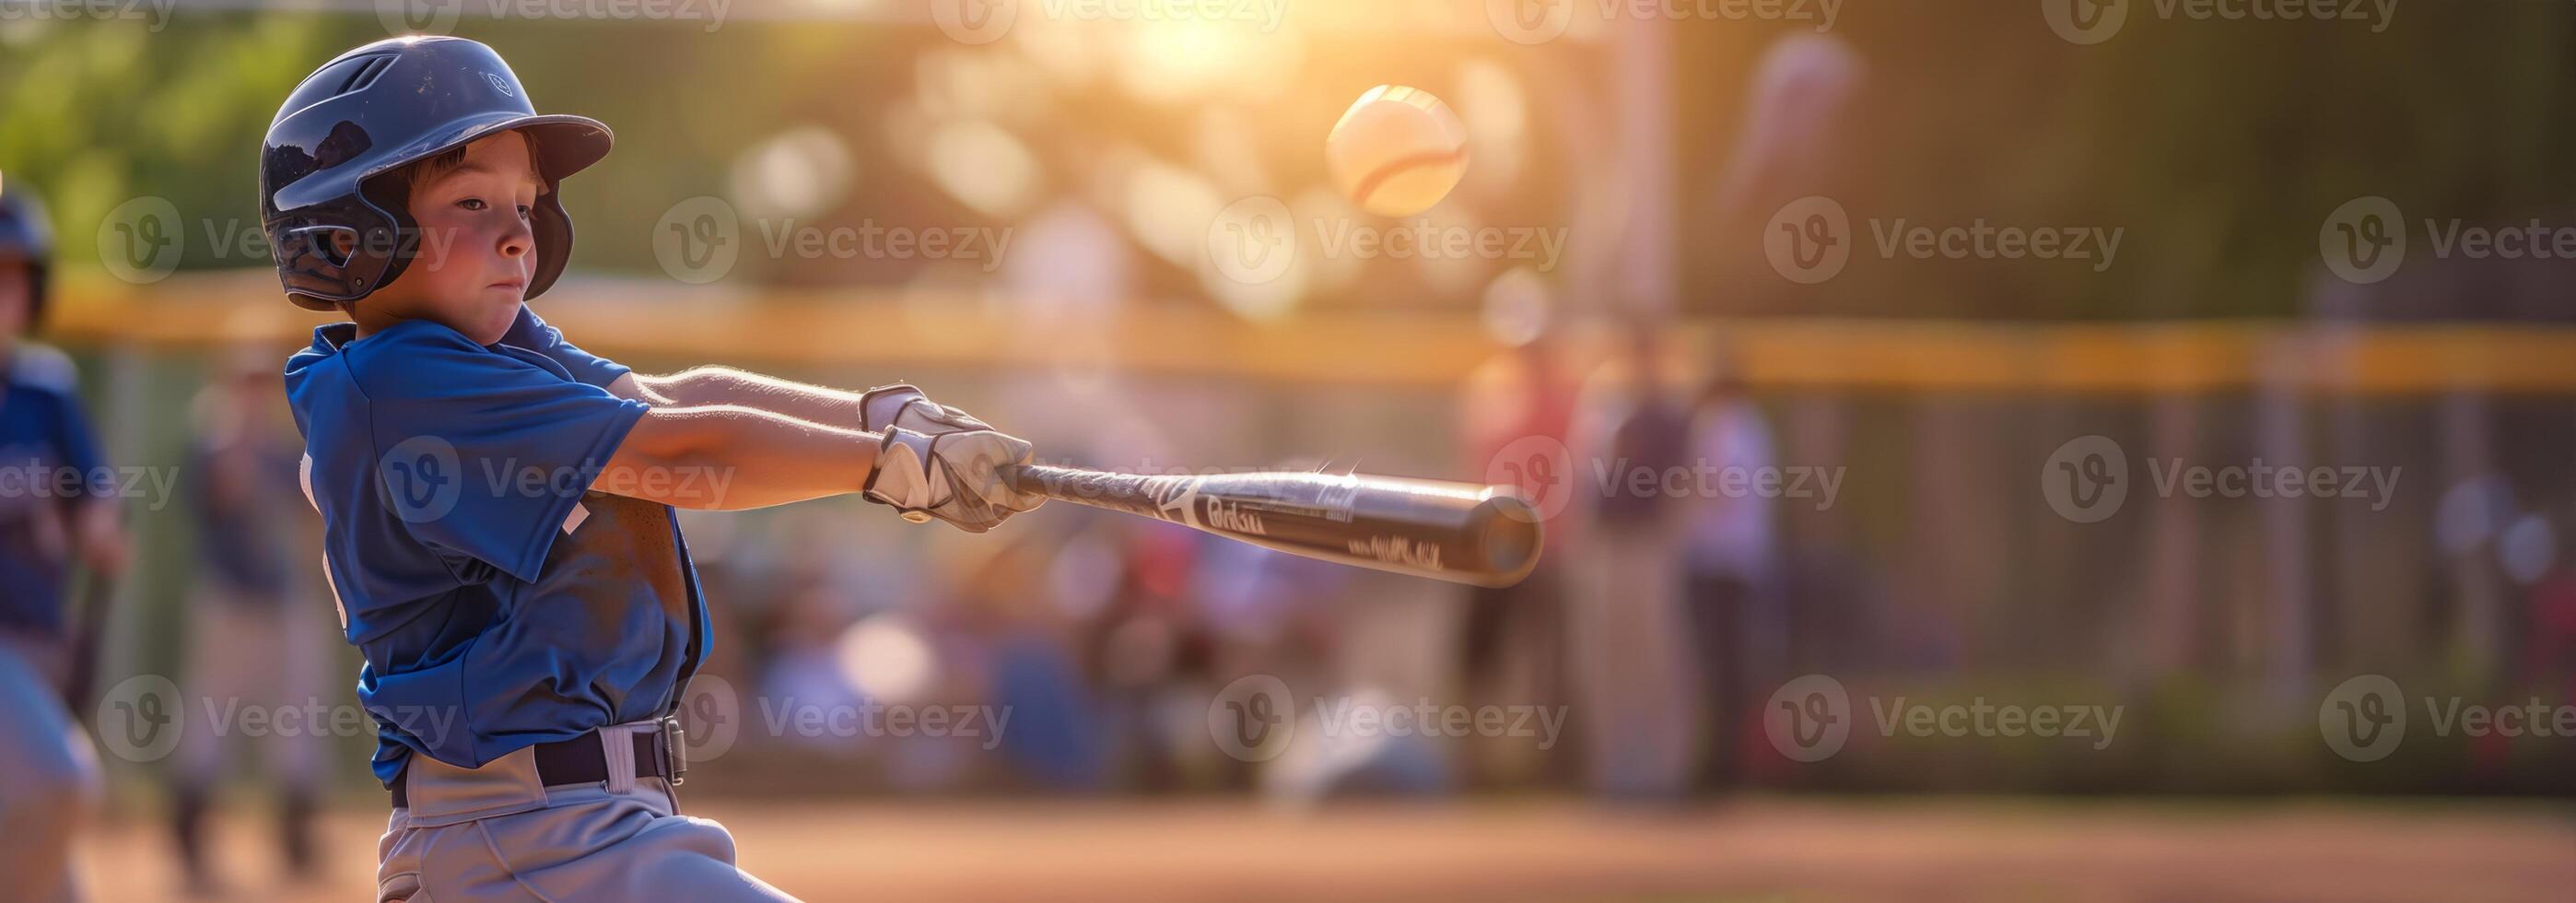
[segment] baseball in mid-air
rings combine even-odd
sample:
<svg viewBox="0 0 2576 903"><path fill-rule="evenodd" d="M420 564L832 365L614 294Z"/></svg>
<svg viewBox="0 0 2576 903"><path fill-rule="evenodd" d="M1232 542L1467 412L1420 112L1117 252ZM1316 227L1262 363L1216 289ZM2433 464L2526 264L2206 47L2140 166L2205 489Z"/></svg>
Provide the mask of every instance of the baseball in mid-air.
<svg viewBox="0 0 2576 903"><path fill-rule="evenodd" d="M1340 191L1362 209L1381 216L1406 217L1420 214L1438 203L1458 184L1468 165L1467 134L1463 121L1447 104L1423 89L1383 84L1366 92L1350 107L1332 129L1324 145L1327 168Z"/></svg>

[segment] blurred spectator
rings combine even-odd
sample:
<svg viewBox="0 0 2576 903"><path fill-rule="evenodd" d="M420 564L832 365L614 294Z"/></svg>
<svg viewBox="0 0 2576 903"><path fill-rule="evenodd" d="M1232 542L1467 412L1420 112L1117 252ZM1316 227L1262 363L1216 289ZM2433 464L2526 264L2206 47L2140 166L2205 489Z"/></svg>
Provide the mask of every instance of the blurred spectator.
<svg viewBox="0 0 2576 903"><path fill-rule="evenodd" d="M181 736L175 772L173 830L188 883L195 891L212 892L223 883L209 868L203 825L216 787L224 774L229 755L245 748L262 760L265 775L282 793L278 841L291 874L309 878L317 860L311 822L322 777L325 741L316 735L275 732L254 737L211 719L244 706L279 711L319 704L324 694L326 656L306 627L312 608L308 574L315 520L301 488L299 450L287 421L277 355L264 348L244 347L219 364L192 404L190 441L184 471L196 537L196 581L188 597L188 680L183 698L209 704L187 706L192 723ZM243 746L227 750L227 738Z"/></svg>
<svg viewBox="0 0 2576 903"><path fill-rule="evenodd" d="M1737 757L1760 713L1748 708L1762 697L1755 689L1774 684L1785 647L1785 613L1780 610L1775 499L1754 491L1726 491L1726 487L1752 487L1778 464L1770 424L1760 408L1747 396L1730 356L1721 348L1709 361L1710 372L1695 404L1692 464L1700 474L1713 474L1720 490L1691 500L1686 540L1690 624L1707 723L1700 778L1704 786L1721 786L1739 779Z"/></svg>
<svg viewBox="0 0 2576 903"><path fill-rule="evenodd" d="M1554 517L1565 508L1578 478L1566 445L1574 400L1569 382L1562 374L1557 340L1542 322L1506 340L1519 340L1470 374L1461 396L1462 444L1471 455L1465 472L1469 477L1514 486L1539 512L1549 533L1548 543L1562 549L1572 541L1569 518ZM1463 690L1472 699L1503 704L1555 705L1565 697L1563 651L1565 616L1563 554L1542 555L1538 568L1521 583L1504 589L1467 589L1459 655ZM1551 760L1517 742L1499 741L1479 747L1483 760L1472 764L1476 778L1494 784L1532 778L1532 770Z"/></svg>
<svg viewBox="0 0 2576 903"><path fill-rule="evenodd" d="M1574 460L1580 465L1574 478L1597 490L1577 496L1591 508L1581 543L1563 554L1574 570L1568 634L1576 708L1571 719L1581 726L1588 782L1595 790L1616 796L1650 798L1671 796L1685 785L1694 730L1682 605L1681 529L1688 512L1670 477L1688 472L1690 418L1663 382L1655 323L1642 317L1629 324L1625 350L1596 373L1576 406Z"/></svg>

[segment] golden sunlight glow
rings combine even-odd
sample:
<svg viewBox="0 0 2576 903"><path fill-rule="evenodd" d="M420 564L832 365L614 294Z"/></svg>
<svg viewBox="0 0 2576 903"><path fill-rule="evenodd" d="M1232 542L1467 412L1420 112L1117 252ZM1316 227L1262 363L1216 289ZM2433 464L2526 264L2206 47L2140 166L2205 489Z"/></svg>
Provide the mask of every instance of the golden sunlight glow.
<svg viewBox="0 0 2576 903"><path fill-rule="evenodd" d="M746 215L757 218L810 216L831 208L847 196L854 180L853 154L838 134L818 126L795 127L747 149L736 159L729 174L729 191Z"/></svg>
<svg viewBox="0 0 2576 903"><path fill-rule="evenodd" d="M1130 44L1120 60L1120 82L1130 94L1153 102L1176 103L1221 96L1239 102L1265 100L1279 96L1293 80L1302 57L1302 42L1289 30L1263 34L1256 25L1239 22L1201 21L1140 22L1123 31Z"/></svg>
<svg viewBox="0 0 2576 903"><path fill-rule="evenodd" d="M977 121L945 125L932 132L926 158L933 179L952 196L983 214L999 218L1018 216L1034 199L1041 176L1038 161L1018 138L993 124Z"/></svg>
<svg viewBox="0 0 2576 903"><path fill-rule="evenodd" d="M1225 205L1217 189L1198 173L1149 158L1139 161L1127 179L1124 213L1128 228L1148 251L1175 265L1194 266L1202 256L1207 226Z"/></svg>

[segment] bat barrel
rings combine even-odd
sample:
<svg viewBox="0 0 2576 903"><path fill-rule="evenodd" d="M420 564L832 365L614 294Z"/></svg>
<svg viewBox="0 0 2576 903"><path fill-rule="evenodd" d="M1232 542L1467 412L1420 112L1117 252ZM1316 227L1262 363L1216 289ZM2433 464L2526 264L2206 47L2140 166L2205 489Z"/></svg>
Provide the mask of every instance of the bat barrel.
<svg viewBox="0 0 2576 903"><path fill-rule="evenodd" d="M1116 473L1026 464L1007 475L1017 487L1063 501L1160 519L1296 555L1480 586L1499 587L1516 584L1534 569L1543 545L1543 530L1534 508L1507 489L1476 484L1384 477L1295 472L1160 476Z"/></svg>

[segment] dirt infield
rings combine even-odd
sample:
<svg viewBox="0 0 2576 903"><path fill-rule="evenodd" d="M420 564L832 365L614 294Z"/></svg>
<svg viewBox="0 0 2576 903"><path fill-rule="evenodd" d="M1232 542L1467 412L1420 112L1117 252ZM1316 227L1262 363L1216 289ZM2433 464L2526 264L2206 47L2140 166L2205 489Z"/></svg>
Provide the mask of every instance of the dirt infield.
<svg viewBox="0 0 2576 903"><path fill-rule="evenodd" d="M897 802L784 803L702 802L693 812L723 821L736 836L745 868L808 900L1246 899L2021 900L2234 900L2457 901L2561 899L2576 882L2576 814L2564 807L2400 804L2287 803L2262 807L2152 803L1900 799L1853 801L1769 800L1661 811L1608 808L1566 800L1347 806L1291 812L1247 802L1101 803ZM276 883L265 821L240 817L223 822L217 841L236 900L370 900L373 850L382 815L346 809L329 820L330 871L311 886ZM127 819L94 830L81 849L89 889L104 900L170 899L178 884L157 824Z"/></svg>

